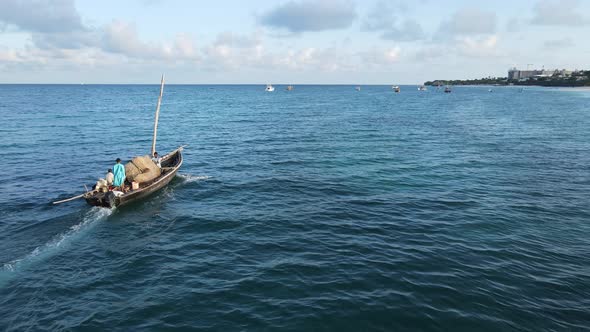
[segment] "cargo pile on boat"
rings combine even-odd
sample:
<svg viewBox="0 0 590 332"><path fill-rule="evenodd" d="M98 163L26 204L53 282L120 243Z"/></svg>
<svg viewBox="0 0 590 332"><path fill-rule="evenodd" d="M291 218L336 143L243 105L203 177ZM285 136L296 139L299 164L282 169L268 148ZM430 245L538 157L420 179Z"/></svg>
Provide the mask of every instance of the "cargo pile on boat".
<svg viewBox="0 0 590 332"><path fill-rule="evenodd" d="M153 162L149 156L145 155L146 156L139 156L135 157L129 162L125 166L125 173L127 177L127 182L136 182L140 184L152 181L161 175L161 171L159 167Z"/></svg>

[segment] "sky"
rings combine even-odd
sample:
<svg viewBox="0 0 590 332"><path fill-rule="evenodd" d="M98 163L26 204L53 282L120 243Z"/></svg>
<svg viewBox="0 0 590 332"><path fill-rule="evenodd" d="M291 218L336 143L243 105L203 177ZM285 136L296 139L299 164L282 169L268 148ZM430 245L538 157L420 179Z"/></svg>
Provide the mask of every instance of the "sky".
<svg viewBox="0 0 590 332"><path fill-rule="evenodd" d="M158 83L162 72L170 84L416 84L435 79L467 79L485 77L505 77L510 67L531 68L590 69L590 0L499 0L495 1L431 0L316 0L262 1L124 0L0 0L0 83Z"/></svg>

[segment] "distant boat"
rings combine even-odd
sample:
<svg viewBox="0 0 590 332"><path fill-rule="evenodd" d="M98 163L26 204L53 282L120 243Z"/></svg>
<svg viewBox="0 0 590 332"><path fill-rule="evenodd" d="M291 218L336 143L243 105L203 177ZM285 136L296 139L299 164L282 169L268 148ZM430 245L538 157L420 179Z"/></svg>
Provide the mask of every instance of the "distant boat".
<svg viewBox="0 0 590 332"><path fill-rule="evenodd" d="M444 90L444 93L451 93L452 91L450 86L446 86Z"/></svg>
<svg viewBox="0 0 590 332"><path fill-rule="evenodd" d="M400 87L398 86L392 86L392 88L395 93L399 93L400 91Z"/></svg>
<svg viewBox="0 0 590 332"><path fill-rule="evenodd" d="M488 92L492 92L494 91L490 88L489 90L488 88Z"/></svg>
<svg viewBox="0 0 590 332"><path fill-rule="evenodd" d="M276 89L271 85L269 84L267 85L266 86L265 91L268 92L272 92Z"/></svg>
<svg viewBox="0 0 590 332"><path fill-rule="evenodd" d="M427 91L427 87L424 85L418 87L418 91Z"/></svg>
<svg viewBox="0 0 590 332"><path fill-rule="evenodd" d="M294 89L293 85L288 85L286 88L287 91L292 91Z"/></svg>
<svg viewBox="0 0 590 332"><path fill-rule="evenodd" d="M360 86L356 86L355 89L357 91L361 91L361 87Z"/></svg>

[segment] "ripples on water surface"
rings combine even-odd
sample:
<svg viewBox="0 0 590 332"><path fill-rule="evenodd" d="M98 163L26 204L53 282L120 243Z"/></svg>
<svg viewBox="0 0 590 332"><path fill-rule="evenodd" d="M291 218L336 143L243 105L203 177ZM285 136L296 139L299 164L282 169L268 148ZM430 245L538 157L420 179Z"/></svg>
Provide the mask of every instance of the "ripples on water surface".
<svg viewBox="0 0 590 332"><path fill-rule="evenodd" d="M87 207L83 200L53 207L47 202L78 193L102 175L116 157L126 159L149 150L153 113L159 86L20 86L0 85L0 148L5 168L0 177L0 330L156 330L192 327L217 330L301 330L352 331L375 330L582 330L590 327L590 93L535 88L519 93L517 88L455 88L452 95L406 87L397 95L388 87L370 86L357 93L351 86L298 86L289 93L279 86L274 93L265 93L263 86L166 86L160 123L158 150L164 152L188 143L182 170L169 186L148 199L114 211Z"/></svg>

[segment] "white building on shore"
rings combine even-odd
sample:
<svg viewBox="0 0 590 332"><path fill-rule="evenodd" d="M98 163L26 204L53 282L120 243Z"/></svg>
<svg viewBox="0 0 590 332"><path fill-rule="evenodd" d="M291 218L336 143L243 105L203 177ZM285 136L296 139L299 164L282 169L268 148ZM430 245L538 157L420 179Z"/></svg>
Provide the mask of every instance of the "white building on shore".
<svg viewBox="0 0 590 332"><path fill-rule="evenodd" d="M508 80L518 80L522 81L527 80L532 78L549 77L567 77L572 75L573 71L564 69L558 70L560 69L544 70L546 69L536 70L538 69L530 70L520 70L516 68L511 68L508 72Z"/></svg>

